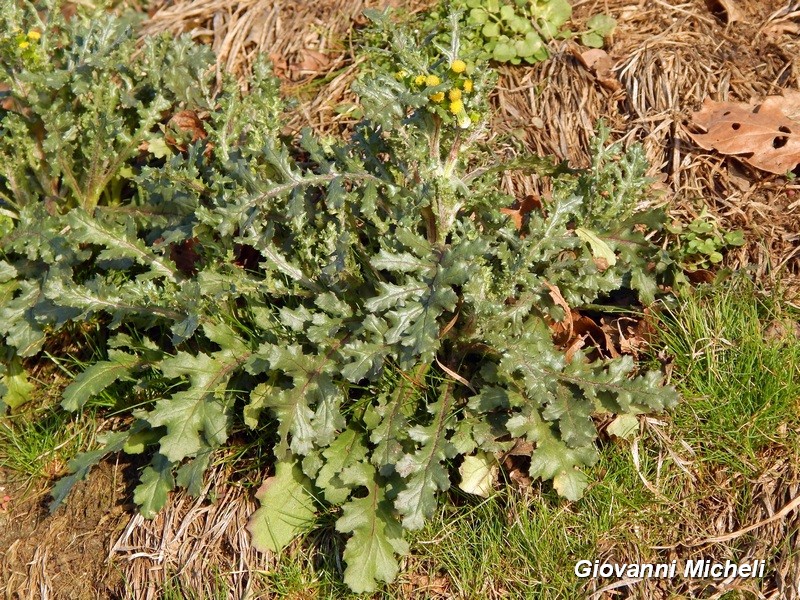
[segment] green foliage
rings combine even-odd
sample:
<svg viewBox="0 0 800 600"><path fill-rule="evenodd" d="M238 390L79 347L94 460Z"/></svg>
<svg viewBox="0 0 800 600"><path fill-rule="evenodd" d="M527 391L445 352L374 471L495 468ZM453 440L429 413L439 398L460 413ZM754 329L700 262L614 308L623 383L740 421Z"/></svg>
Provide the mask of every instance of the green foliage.
<svg viewBox="0 0 800 600"><path fill-rule="evenodd" d="M587 22L587 31L581 33L581 43L587 46L595 48L601 48L604 44L605 38L611 35L616 27L616 20L608 15L602 13L592 16Z"/></svg>
<svg viewBox="0 0 800 600"><path fill-rule="evenodd" d="M152 455L133 496L145 516L156 514L176 484L199 494L211 453L228 439L234 412L275 440L276 474L260 495L262 507L249 526L258 546L278 550L309 522L316 500L341 509L335 528L347 536L345 581L356 591L369 591L398 573L397 555L406 551L403 529L419 529L436 512L440 495L451 486L451 473L463 457L504 452L520 437L532 443L530 474L548 480L567 499L579 498L588 480L581 468L597 460L595 414L657 412L676 402L675 391L661 386L658 372L638 372L630 358L592 361L580 350L569 357L554 343L550 325L565 318L564 303L577 308L625 288L649 302L657 290L656 276L669 265L669 257L645 239L658 215L636 211L647 193L642 154L598 143L593 169L580 173L533 156L504 165L483 142L483 124L440 105L435 96L457 90L480 118L493 77L478 66L462 64L456 27L447 46L431 45L397 30L382 67L355 84L365 118L347 141L319 139L307 131L297 139L280 138L277 87L262 70L258 97L244 97L230 84L211 102L204 97L197 52L185 50L168 71L180 74L184 110L206 109L208 136L162 157L143 156L127 179L128 193L103 207L77 196L76 186L55 186L57 210L48 210L47 199L8 204L15 213L15 229L0 241L3 304L0 333L18 356L35 356L50 333L73 321L94 320L108 341L100 356L65 392L63 407L79 411L91 396L115 389L131 418L130 429L110 433L102 447L77 457L54 491L54 509L75 482L107 454L120 451ZM552 198L524 218L521 231L499 210L514 201L499 189L499 174L506 168L527 169L554 179ZM109 17L73 25L84 40L100 25L119 36L121 23ZM118 128L104 141L108 149L131 143L141 130ZM130 119L148 119L138 100ZM277 500L292 497L288 520ZM96 109L71 104L79 114ZM83 165L76 182L94 167ZM168 46L191 48L186 40Z"/></svg>
<svg viewBox="0 0 800 600"><path fill-rule="evenodd" d="M468 25L475 27L479 31L469 40L482 49L482 55L499 62L509 62L513 64L540 62L550 57L545 42L562 34L561 27L571 18L572 8L567 0L525 0L510 2L499 0L464 0L454 4L468 11L466 21Z"/></svg>
<svg viewBox="0 0 800 600"><path fill-rule="evenodd" d="M0 198L17 213L22 207L48 199L57 203L53 210L78 206L91 213L105 194L107 203L119 203L113 182L132 177L128 161L138 154L141 143L156 132L163 113L184 102L202 106L210 94L210 82L203 72L213 59L211 52L185 39L148 38L143 47L137 50L132 18L118 19L104 13L64 20L59 10L49 10L47 22L42 21L31 5L20 8L10 0L3 0L3 31L29 30L25 40L19 43L20 32L0 43L0 59L3 67L0 81L11 87L7 103L11 108L0 111Z"/></svg>
<svg viewBox="0 0 800 600"><path fill-rule="evenodd" d="M572 8L568 0L451 0L433 9L422 24L433 29L443 13L457 10L461 15L461 23L464 28L463 42L465 54L481 60L489 60L516 65L537 63L549 59L548 42L554 39L567 39L577 35L565 27L572 16ZM588 20L586 30L580 33L581 43L591 47L600 48L616 26L616 21L608 15L598 13Z"/></svg>
<svg viewBox="0 0 800 600"><path fill-rule="evenodd" d="M714 219L704 207L700 215L687 224L674 222L666 227L669 233L673 234L675 242L672 246L673 252L676 256L676 262L688 270L707 269L723 261L723 252L727 249L741 246L745 244L744 234L742 230L722 232Z"/></svg>
<svg viewBox="0 0 800 600"><path fill-rule="evenodd" d="M57 3L38 11L32 4L4 0L0 6L0 84L6 85L0 117L0 226L6 252L28 247L28 260L21 272L9 261L0 261L0 331L10 348L0 347L6 372L0 391L0 413L28 399L29 389L17 357L31 357L41 350L45 337L44 321L58 326L76 315L72 309L45 302L43 284L47 271L59 264L69 269L92 254L80 250L78 246L102 239L106 247L101 260L160 261L139 240L130 240L131 248L117 249L116 244L125 243L119 227L131 229L131 221L118 221L108 231L91 219L96 205L117 206L131 200L133 179L154 156L142 148L164 144L164 116L183 106L197 110L208 109L211 95L208 68L213 61L213 53L187 39L149 38L137 49L134 17L117 18L107 14L78 14L66 21ZM73 228L75 236L52 238L46 231L54 226ZM76 206L86 211L70 213L65 223L62 217ZM25 237L36 236L38 244L28 244ZM50 293L57 292L60 283L54 280Z"/></svg>

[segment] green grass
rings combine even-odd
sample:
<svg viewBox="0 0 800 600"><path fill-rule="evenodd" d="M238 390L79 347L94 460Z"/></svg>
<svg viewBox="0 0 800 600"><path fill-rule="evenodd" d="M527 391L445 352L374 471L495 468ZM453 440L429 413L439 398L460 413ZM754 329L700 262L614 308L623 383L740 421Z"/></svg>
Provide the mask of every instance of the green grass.
<svg viewBox="0 0 800 600"><path fill-rule="evenodd" d="M194 591L181 584L180 580L176 577L168 578L165 582L161 590L161 600L226 600L230 597L228 587L223 575L212 571L206 583L205 589L201 592Z"/></svg>
<svg viewBox="0 0 800 600"><path fill-rule="evenodd" d="M11 417L0 418L0 467L28 478L51 478L64 468L68 460L93 445L98 422L90 412L74 416L50 405L36 410L30 411Z"/></svg>
<svg viewBox="0 0 800 600"><path fill-rule="evenodd" d="M60 404L65 379L59 378L52 366L64 373L69 381L86 367L84 362L74 356L57 357L47 354L48 359L53 363L45 370L47 381L37 381L32 399L10 415L0 416L0 467L27 478L40 478L49 479L63 472L68 460L96 445L95 437L101 424L98 416L102 411L106 412L115 405L116 399L109 393L100 394L85 406L84 410L74 414L61 409Z"/></svg>
<svg viewBox="0 0 800 600"><path fill-rule="evenodd" d="M724 286L701 289L679 301L680 306L662 315L660 335L669 354L674 357L675 384L691 401L682 403L673 416L674 425L688 445L701 449L700 460L727 466L747 476L755 475L761 468L759 454L770 445L787 446L797 452L797 432L800 427L800 343L793 330L792 321L797 322L798 315L787 311L773 297L759 293L747 280L735 279Z"/></svg>

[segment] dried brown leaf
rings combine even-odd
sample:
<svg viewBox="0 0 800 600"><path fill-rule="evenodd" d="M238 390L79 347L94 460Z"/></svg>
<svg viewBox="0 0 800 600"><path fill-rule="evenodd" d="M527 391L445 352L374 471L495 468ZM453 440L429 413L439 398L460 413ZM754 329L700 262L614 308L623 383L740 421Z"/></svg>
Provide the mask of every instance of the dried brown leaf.
<svg viewBox="0 0 800 600"><path fill-rule="evenodd" d="M775 174L784 174L795 169L800 161L800 123L787 117L783 109L794 111L798 103L794 95L769 97L760 105L726 102L716 102L707 98L700 111L693 113L693 124L704 131L703 133L690 133L691 138L704 149L737 156L755 168Z"/></svg>
<svg viewBox="0 0 800 600"><path fill-rule="evenodd" d="M535 209L540 210L542 206L540 199L536 196L532 195L527 195L520 201L515 202L511 208L505 208L501 209L501 213L509 215L513 221L517 230L521 230L523 228L524 220L528 213Z"/></svg>
<svg viewBox="0 0 800 600"><path fill-rule="evenodd" d="M614 62L605 50L601 49L592 49L581 52L577 47L571 47L573 54L579 61L585 67L594 74L597 80L600 85L613 92L619 91L623 87L613 71Z"/></svg>
<svg viewBox="0 0 800 600"><path fill-rule="evenodd" d="M192 144L198 140L206 139L207 135L203 125L202 121L195 111L185 110L174 114L168 123L168 127L174 128L176 131L185 132L191 134L191 138Z"/></svg>
<svg viewBox="0 0 800 600"><path fill-rule="evenodd" d="M331 58L324 53L309 49L302 49L299 53L297 62L294 67L304 75L309 74L318 74L326 70L331 62Z"/></svg>
<svg viewBox="0 0 800 600"><path fill-rule="evenodd" d="M737 4L737 0L706 0L707 8L722 21L726 24L744 20L744 14Z"/></svg>
<svg viewBox="0 0 800 600"><path fill-rule="evenodd" d="M784 90L780 96L770 96L766 98L761 107L775 107L784 114L788 118L794 121L800 121L800 90Z"/></svg>
<svg viewBox="0 0 800 600"><path fill-rule="evenodd" d="M558 287L549 283L545 280L544 285L550 290L549 295L554 302L564 310L565 316L563 322L566 324L567 334L571 339L573 331L573 324L572 311L568 304L561 293Z"/></svg>

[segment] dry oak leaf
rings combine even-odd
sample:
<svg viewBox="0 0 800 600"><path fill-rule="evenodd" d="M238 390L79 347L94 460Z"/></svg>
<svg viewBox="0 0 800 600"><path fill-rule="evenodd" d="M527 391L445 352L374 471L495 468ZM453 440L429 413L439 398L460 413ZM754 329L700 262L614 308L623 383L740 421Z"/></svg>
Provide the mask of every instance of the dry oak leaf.
<svg viewBox="0 0 800 600"><path fill-rule="evenodd" d="M724 23L728 24L739 21L745 20L745 16L741 8L737 5L739 0L706 0L706 5L708 9Z"/></svg>
<svg viewBox="0 0 800 600"><path fill-rule="evenodd" d="M511 208L501 208L500 212L509 216L512 220L515 226L518 231L522 230L527 215L533 210L541 210L542 206L541 200L537 196L531 195L527 195L521 200L515 201Z"/></svg>
<svg viewBox="0 0 800 600"><path fill-rule="evenodd" d="M704 133L689 133L690 137L701 147L707 150L714 150L727 155L734 155L755 168L775 174L784 174L795 169L800 162L800 122L787 118L786 113L795 113L797 95L788 92L786 96L770 96L763 103L754 105L750 104L713 101L707 98L700 111L693 113L692 122Z"/></svg>
<svg viewBox="0 0 800 600"><path fill-rule="evenodd" d="M613 70L614 63L608 53L601 49L591 49L582 52L577 46L572 46L570 49L574 57L586 68L594 74L599 84L610 91L615 92L622 89L622 85Z"/></svg>

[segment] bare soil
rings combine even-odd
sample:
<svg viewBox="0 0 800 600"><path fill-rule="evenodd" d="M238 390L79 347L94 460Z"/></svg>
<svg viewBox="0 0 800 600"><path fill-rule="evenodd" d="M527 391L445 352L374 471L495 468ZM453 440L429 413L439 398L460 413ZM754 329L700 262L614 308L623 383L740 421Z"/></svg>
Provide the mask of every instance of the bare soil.
<svg viewBox="0 0 800 600"><path fill-rule="evenodd" d="M43 598L83 600L112 597L113 590L119 587L122 572L107 563L111 541L128 518L129 498L121 472L113 464L103 463L92 470L88 478L75 486L65 506L50 516L48 509L48 482L22 482L18 476L0 469L0 496L6 495L10 497L5 511L0 512L0 596L6 599Z"/></svg>

